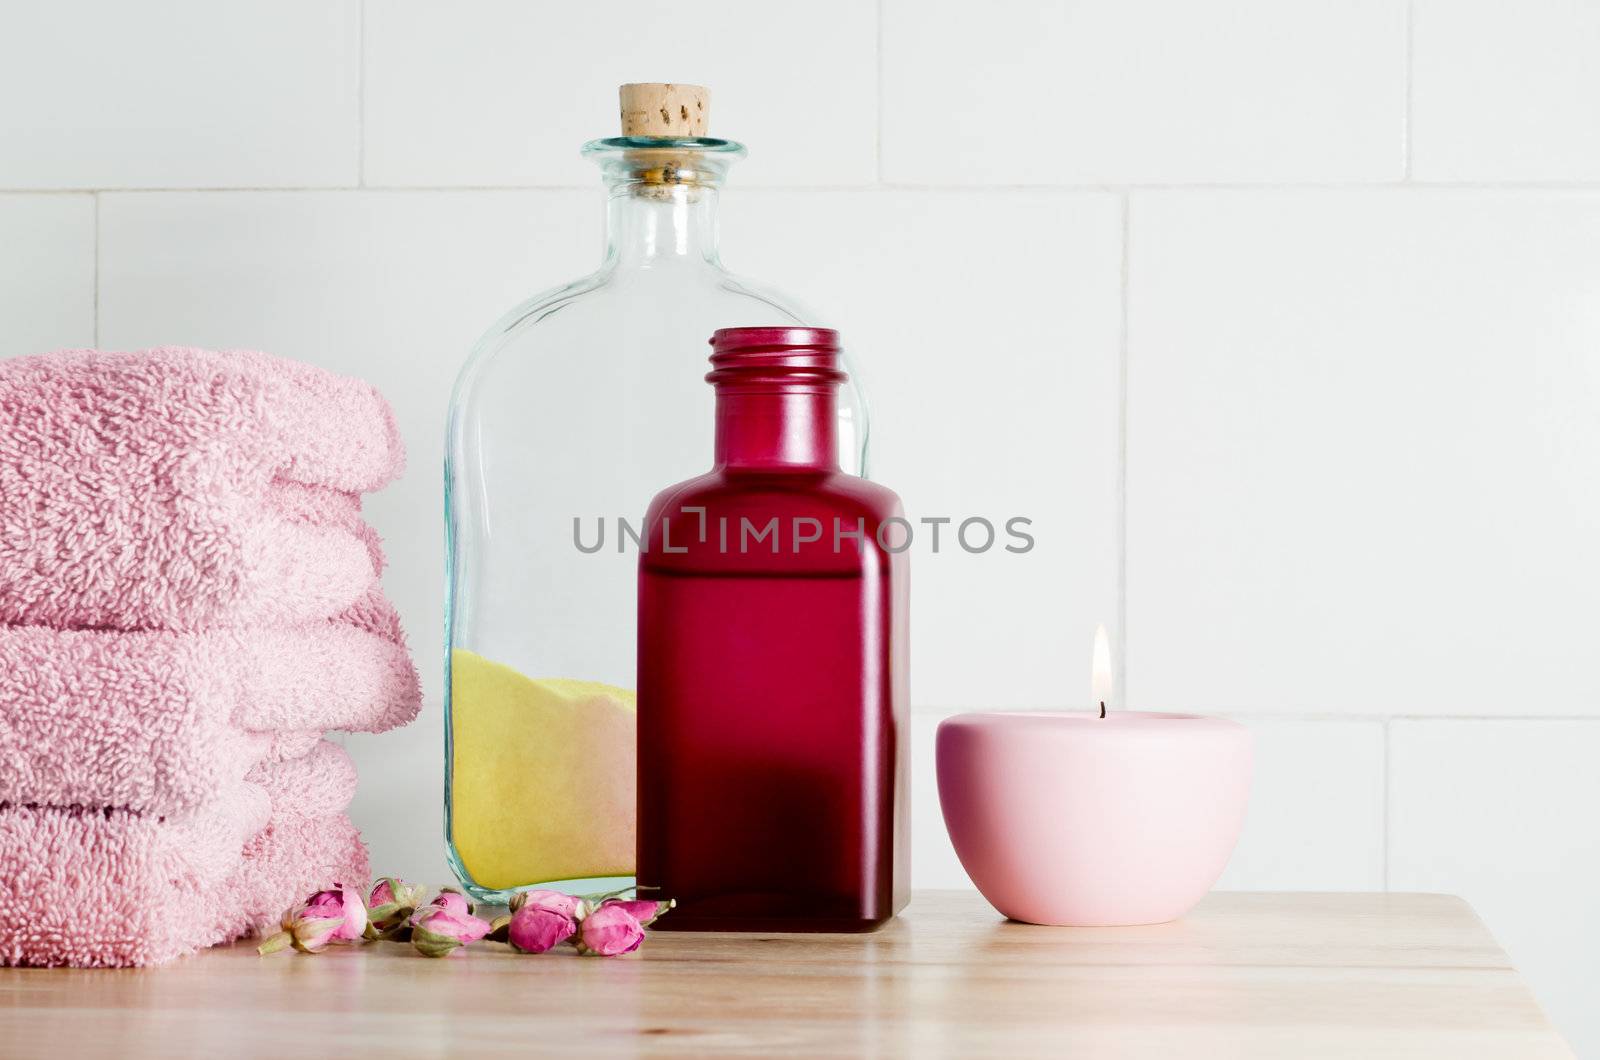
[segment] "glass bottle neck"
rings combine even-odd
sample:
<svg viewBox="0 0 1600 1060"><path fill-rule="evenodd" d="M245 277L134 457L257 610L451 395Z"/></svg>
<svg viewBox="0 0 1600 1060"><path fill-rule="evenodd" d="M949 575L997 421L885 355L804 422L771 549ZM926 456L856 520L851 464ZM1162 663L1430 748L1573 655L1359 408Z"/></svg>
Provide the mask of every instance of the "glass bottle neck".
<svg viewBox="0 0 1600 1060"><path fill-rule="evenodd" d="M751 389L719 387L716 397L715 439L715 463L718 468L755 469L801 469L838 470L838 461L835 389L833 385Z"/></svg>
<svg viewBox="0 0 1600 1060"><path fill-rule="evenodd" d="M702 264L718 265L718 188L708 184L681 184L620 181L609 185L606 224L606 262L626 267L649 268Z"/></svg>

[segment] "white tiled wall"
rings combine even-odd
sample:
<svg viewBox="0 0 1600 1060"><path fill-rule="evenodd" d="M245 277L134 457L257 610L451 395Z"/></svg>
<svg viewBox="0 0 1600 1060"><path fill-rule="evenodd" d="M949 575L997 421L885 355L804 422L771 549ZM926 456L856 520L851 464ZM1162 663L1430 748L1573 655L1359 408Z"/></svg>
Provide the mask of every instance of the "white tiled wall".
<svg viewBox="0 0 1600 1060"><path fill-rule="evenodd" d="M1136 701L1277 714L1580 715L1600 710L1600 665L1596 665L1600 443L1600 193L1416 189L1161 192L1134 196L1130 230L1127 493L1129 693Z"/></svg>
<svg viewBox="0 0 1600 1060"><path fill-rule="evenodd" d="M0 41L0 184L28 188L259 187L349 185L359 177L360 0L279 0L221 4L203 0L166 0L159 4L120 4L107 0L54 0L6 5Z"/></svg>
<svg viewBox="0 0 1600 1060"><path fill-rule="evenodd" d="M873 4L852 0L817 0L783 7L744 0L698 0L692 5L647 2L534 4L518 0L369 0L366 7L366 182L377 186L593 185L595 172L577 156L577 146L596 137L616 135L616 86L631 81L693 78L715 88L714 126L731 136L735 130L783 129L783 136L768 135L738 177L744 185L865 185L875 180L877 19Z"/></svg>
<svg viewBox="0 0 1600 1060"><path fill-rule="evenodd" d="M0 37L0 356L61 346L178 343L260 347L373 378L396 404L413 458L407 479L369 504L394 559L387 585L407 619L431 693L439 689L440 447L446 390L467 346L513 300L590 268L597 254L601 200L577 145L614 131L614 84L659 77L713 85L714 129L753 146L726 199L724 248L730 265L794 291L847 331L875 404L876 472L918 511L1029 509L1041 547L1020 563L946 555L918 566L915 617L915 866L919 885L965 885L939 821L930 761L936 721L957 709L1059 706L1083 701L1090 629L1107 620L1126 656L1126 706L1235 713L1257 731L1260 766L1247 834L1223 883L1243 888L1450 890L1476 903L1582 1054L1600 1056L1600 845L1594 760L1600 744L1600 150L1600 5L1584 0L1270 0L762 4L719 0L682 11L645 0L535 5L499 0L258 0L131 5L79 0L13 6ZM357 812L381 870L441 878L438 696L410 731L350 741L365 771Z"/></svg>
<svg viewBox="0 0 1600 1060"><path fill-rule="evenodd" d="M1519 0L1511 4L1486 0L1415 0L1412 107L1412 172L1418 179L1434 181L1511 181L1559 183L1600 180L1600 16L1600 6L1586 0Z"/></svg>
<svg viewBox="0 0 1600 1060"><path fill-rule="evenodd" d="M1389 0L1218 0L1187 4L1173 0L1112 0L1051 4L1020 0L930 6L917 0L882 0L882 180L913 184L1184 184L1198 182L1383 181L1400 179L1405 162L1406 4Z"/></svg>
<svg viewBox="0 0 1600 1060"><path fill-rule="evenodd" d="M92 345L95 332L96 269L95 264L97 199L90 195L40 195L0 193L0 356L11 356L55 347Z"/></svg>

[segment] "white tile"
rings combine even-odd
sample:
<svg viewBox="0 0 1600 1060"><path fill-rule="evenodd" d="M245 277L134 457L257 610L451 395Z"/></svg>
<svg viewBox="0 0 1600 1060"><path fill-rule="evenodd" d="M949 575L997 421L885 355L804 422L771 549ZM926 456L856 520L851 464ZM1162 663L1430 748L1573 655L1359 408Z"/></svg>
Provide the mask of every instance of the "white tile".
<svg viewBox="0 0 1600 1060"><path fill-rule="evenodd" d="M1600 834L1594 826L1594 808L1600 804L1600 721L1521 722L1419 721L1394 723L1391 733L1390 885L1392 890L1449 892L1463 896L1476 908L1579 1057L1600 1055Z"/></svg>
<svg viewBox="0 0 1600 1060"><path fill-rule="evenodd" d="M1526 193L1305 191L1137 193L1132 206L1128 439L1128 693L1134 706L1255 712L1582 715L1600 706L1600 657L1594 650L1594 601L1599 598L1600 416L1600 196Z"/></svg>
<svg viewBox="0 0 1600 1060"><path fill-rule="evenodd" d="M944 823L938 794L935 749L938 724L943 717L942 713L914 713L911 728L911 800L912 886L917 889L971 889L973 885L955 852Z"/></svg>
<svg viewBox="0 0 1600 1060"><path fill-rule="evenodd" d="M1244 834L1217 888L1260 891L1371 891L1384 889L1384 725L1375 721L1249 719L1242 719L1255 736L1255 770Z"/></svg>
<svg viewBox="0 0 1600 1060"><path fill-rule="evenodd" d="M94 200L89 195L0 195L0 358L94 344L95 236Z"/></svg>
<svg viewBox="0 0 1600 1060"><path fill-rule="evenodd" d="M1415 0L1412 123L1413 176L1424 180L1560 181L1600 179L1600 5L1562 0L1526 0L1513 4L1492 0Z"/></svg>
<svg viewBox="0 0 1600 1060"><path fill-rule="evenodd" d="M912 700L919 707L1027 707L1087 705L1091 641L1096 622L1115 623L1120 211L1116 197L1095 193L857 192L755 192L728 196L725 245L730 265L795 293L838 327L857 362L873 410L871 475L901 493L911 519L984 517L999 527L1015 515L1032 519L1035 547L1022 555L1000 546L976 555L952 546L948 526L934 555L930 528L921 526L912 551Z"/></svg>
<svg viewBox="0 0 1600 1060"><path fill-rule="evenodd" d="M624 82L666 80L707 85L711 90L711 135L745 141L752 155L735 174L740 182L789 185L869 183L876 174L876 25L874 5L842 0L779 6L717 0L686 7L635 0L598 4L537 5L507 0L467 0L442 8L425 0L377 0L367 6L365 104L368 183L396 185L588 184L596 175L577 155L583 142L619 133L617 87Z"/></svg>
<svg viewBox="0 0 1600 1060"><path fill-rule="evenodd" d="M1091 0L1070 4L1037 4L1022 0L934 6L907 0L884 0L883 179L920 184L979 183L1036 184L1127 182L1393 180L1403 173L1405 46L1404 0L1322 0L1291 4L1246 0L1217 4L1186 4L1147 0Z"/></svg>
<svg viewBox="0 0 1600 1060"><path fill-rule="evenodd" d="M358 171L359 0L255 0L227 3L187 0L157 4L114 4L71 1L10 5L0 43L0 94L10 105L0 108L0 186L28 188L113 187L215 187L353 184Z"/></svg>
<svg viewBox="0 0 1600 1060"><path fill-rule="evenodd" d="M598 264L600 209L596 195L576 192L283 192L109 195L102 202L101 345L128 349L166 342L262 349L368 378L393 402L408 448L408 471L400 482L368 500L367 514L384 538L391 564L385 583L405 621L428 695L426 714L407 730L378 737L350 737L364 780L354 813L367 834L377 871L447 879L440 841L442 746L440 711L443 554L440 474L447 395L468 349L505 309L540 289L575 277Z"/></svg>
<svg viewBox="0 0 1600 1060"><path fill-rule="evenodd" d="M406 730L381 734L345 734L340 739L359 769L360 781L348 813L359 828L369 849L372 873L440 884L455 880L445 852L443 817L443 724L436 683L428 688L429 700L423 715ZM432 649L436 639L431 627L411 634L414 649Z"/></svg>

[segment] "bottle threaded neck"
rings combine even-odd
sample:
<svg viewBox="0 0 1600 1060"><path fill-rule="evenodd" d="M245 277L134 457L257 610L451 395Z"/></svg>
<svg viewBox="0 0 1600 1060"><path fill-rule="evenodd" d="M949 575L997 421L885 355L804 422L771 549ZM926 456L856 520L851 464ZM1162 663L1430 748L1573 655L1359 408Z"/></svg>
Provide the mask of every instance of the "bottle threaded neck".
<svg viewBox="0 0 1600 1060"><path fill-rule="evenodd" d="M807 327L739 327L720 329L711 337L713 370L705 377L716 389L716 460L719 466L758 469L837 469L836 389L849 378L839 366L841 348L837 331Z"/></svg>
<svg viewBox="0 0 1600 1060"><path fill-rule="evenodd" d="M734 327L716 330L710 341L714 351L710 358L713 368L705 379L720 389L757 386L771 388L835 388L849 378L839 366L841 348L837 331L826 328L804 327Z"/></svg>

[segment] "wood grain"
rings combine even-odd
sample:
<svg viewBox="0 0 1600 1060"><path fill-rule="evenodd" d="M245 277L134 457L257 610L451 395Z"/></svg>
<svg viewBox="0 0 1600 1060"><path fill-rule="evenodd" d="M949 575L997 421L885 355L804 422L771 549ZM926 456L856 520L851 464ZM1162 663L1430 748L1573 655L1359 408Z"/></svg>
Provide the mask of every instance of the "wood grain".
<svg viewBox="0 0 1600 1060"><path fill-rule="evenodd" d="M902 917L874 935L745 935L654 933L636 956L608 961L562 953L530 958L489 943L450 958L429 961L394 943L260 959L248 945L222 948L162 968L132 971L0 969L0 1052L7 1056L487 1055L536 1052L629 1055L781 1054L810 1056L1361 1057L1570 1057L1569 1052L1476 914L1457 897L1405 894L1213 894L1188 918L1170 925L1107 929L1042 928L1003 921L975 893L922 892Z"/></svg>

